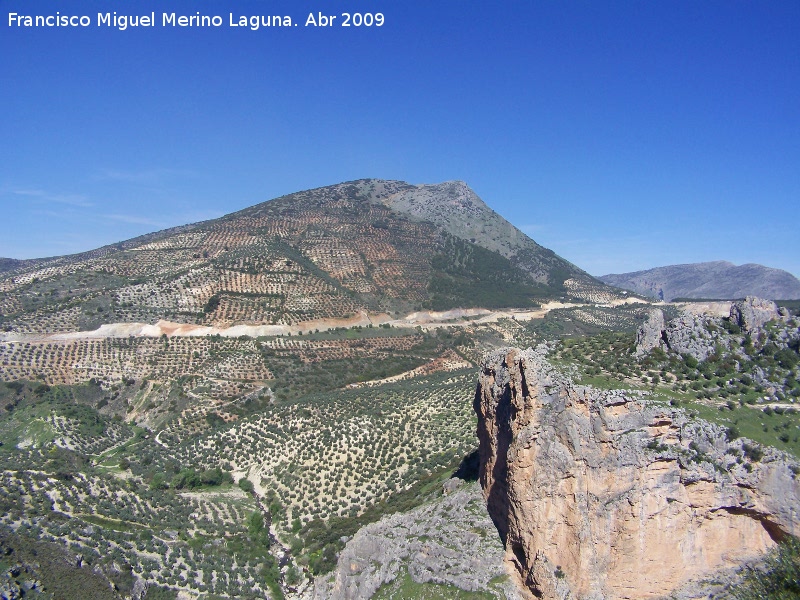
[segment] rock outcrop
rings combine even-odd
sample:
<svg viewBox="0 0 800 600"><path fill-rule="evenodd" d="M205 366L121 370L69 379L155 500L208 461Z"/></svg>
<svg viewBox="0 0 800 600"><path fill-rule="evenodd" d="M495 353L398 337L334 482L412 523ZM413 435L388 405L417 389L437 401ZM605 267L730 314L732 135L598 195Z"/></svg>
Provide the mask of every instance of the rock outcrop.
<svg viewBox="0 0 800 600"><path fill-rule="evenodd" d="M663 312L659 309L650 309L648 316L637 332L635 350L635 354L637 358L643 356L649 352L656 348L663 347L663 332L666 326Z"/></svg>
<svg viewBox="0 0 800 600"><path fill-rule="evenodd" d="M734 302L731 307L730 314L731 321L736 324L745 332L751 332L763 328L766 323L770 321L780 319L782 315L774 301L749 296L743 301Z"/></svg>
<svg viewBox="0 0 800 600"><path fill-rule="evenodd" d="M764 448L760 457L744 439L728 441L722 427L689 419L683 412L629 391L602 391L576 386L553 370L544 358L544 350L502 349L484 357L474 403L478 419L480 479L489 512L505 544L506 556L524 590L535 597L567 599L654 598L692 587L696 581L760 556L786 534L800 534L800 480L793 475L798 466L777 450Z"/></svg>
<svg viewBox="0 0 800 600"><path fill-rule="evenodd" d="M316 580L313 599L358 600L372 597L381 586L398 583L406 573L417 584L431 583L448 586L456 592L460 590L483 593L509 600L521 600L515 585L508 579L503 557L503 547L486 512L479 486L474 482L466 483L460 480L450 480L446 486L447 496L404 514L395 514L362 528L348 543L340 555L334 573Z"/></svg>
<svg viewBox="0 0 800 600"><path fill-rule="evenodd" d="M686 312L666 322L662 311L658 309L652 309L647 318L637 331L635 351L635 356L639 358L657 348L683 355L689 355L699 361L705 360L716 351L721 336L715 333L716 327L712 328L708 327L708 319Z"/></svg>
<svg viewBox="0 0 800 600"><path fill-rule="evenodd" d="M681 355L689 355L699 361L704 361L715 352L720 341L720 335L708 326L708 319L688 313L683 313L668 322L663 333L666 349Z"/></svg>

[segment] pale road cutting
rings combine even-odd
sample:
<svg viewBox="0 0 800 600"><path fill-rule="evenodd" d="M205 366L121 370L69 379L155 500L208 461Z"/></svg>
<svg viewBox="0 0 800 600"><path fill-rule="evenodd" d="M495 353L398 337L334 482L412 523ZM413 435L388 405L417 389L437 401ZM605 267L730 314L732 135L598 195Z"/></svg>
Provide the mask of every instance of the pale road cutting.
<svg viewBox="0 0 800 600"><path fill-rule="evenodd" d="M342 327L346 328L388 325L394 328L421 328L425 330L443 327L461 327L473 324L496 322L502 319L525 321L544 318L550 311L557 309L588 307L614 307L626 304L642 303L641 299L625 298L602 304L549 302L536 309L519 310L513 309L494 311L480 308L456 309L441 312L431 311L417 311L396 320L386 313L370 314L363 311L351 317L340 319L321 319L302 322L295 325L236 325L225 328L178 323L162 320L153 325L142 323L113 323L101 325L97 330L47 334L26 334L10 332L0 334L0 342L32 342L135 337L199 337L215 335L231 338L244 336L248 337L285 336L327 331ZM695 314L708 313L723 315L729 313L731 302L697 303L676 303L652 302L651 306L677 305Z"/></svg>

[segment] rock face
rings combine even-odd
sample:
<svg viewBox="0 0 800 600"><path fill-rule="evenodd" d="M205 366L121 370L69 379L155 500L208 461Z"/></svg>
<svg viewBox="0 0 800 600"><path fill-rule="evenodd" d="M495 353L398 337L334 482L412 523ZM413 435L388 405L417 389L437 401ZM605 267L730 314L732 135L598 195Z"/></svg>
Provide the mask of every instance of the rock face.
<svg viewBox="0 0 800 600"><path fill-rule="evenodd" d="M364 180L353 183L374 203L381 204L413 219L428 221L444 229L454 236L469 240L504 256L527 272L537 281L541 283L560 286L565 278L571 278L578 289L598 287L599 282L568 261L541 246L488 207L467 184L461 181L450 181L434 185L410 185L405 183L377 180ZM607 293L615 293L610 288Z"/></svg>
<svg viewBox="0 0 800 600"><path fill-rule="evenodd" d="M663 312L659 309L652 309L649 313L647 318L637 332L635 351L636 357L641 357L656 348L663 347L663 332L665 328L665 321Z"/></svg>
<svg viewBox="0 0 800 600"><path fill-rule="evenodd" d="M744 331L749 332L762 328L768 321L780 319L782 316L776 304L772 301L750 296L743 301L736 302L731 306L730 315L730 320L740 326Z"/></svg>
<svg viewBox="0 0 800 600"><path fill-rule="evenodd" d="M658 597L694 586L693 582L762 554L786 533L800 534L800 480L793 477L794 464L778 451L765 447L759 462L749 460L743 440L728 441L721 427L688 419L683 412L625 391L601 391L574 385L554 371L544 359L544 350L502 349L484 357L474 403L478 419L480 479L489 512L505 543L506 559L531 597L589 599Z"/></svg>
<svg viewBox="0 0 800 600"><path fill-rule="evenodd" d="M445 487L447 496L405 514L395 514L363 528L348 542L340 556L334 573L315 581L314 599L353 600L371 598L380 587L397 581L406 573L417 584L433 583L473 592L480 592L509 600L521 598L513 582L509 581L503 558L503 547L486 512L480 488L475 482L465 483L460 480L449 480Z"/></svg>
<svg viewBox="0 0 800 600"><path fill-rule="evenodd" d="M719 340L719 335L717 335L707 327L707 320L700 316L688 313L684 313L668 322L663 335L667 349L682 355L689 355L700 361L705 360L716 351L716 346Z"/></svg>
<svg viewBox="0 0 800 600"><path fill-rule="evenodd" d="M721 320L711 317L684 312L675 318L665 322L663 311L653 308L637 332L635 355L638 359L656 348L682 355L689 355L700 361L704 361L717 351L720 345L725 346L730 342L720 331ZM739 326L745 333L754 333L762 330L768 321L780 321L785 329L790 320L790 314L784 309L779 309L773 301L750 296L745 300L732 303L730 310L730 321ZM778 331L779 339L782 334Z"/></svg>
<svg viewBox="0 0 800 600"><path fill-rule="evenodd" d="M689 355L699 361L705 360L716 351L721 336L715 333L716 329L707 327L707 320L703 317L686 312L671 320L666 323L662 310L652 309L646 320L640 327L637 333L635 355L638 358L657 348L667 351L671 351L681 355Z"/></svg>

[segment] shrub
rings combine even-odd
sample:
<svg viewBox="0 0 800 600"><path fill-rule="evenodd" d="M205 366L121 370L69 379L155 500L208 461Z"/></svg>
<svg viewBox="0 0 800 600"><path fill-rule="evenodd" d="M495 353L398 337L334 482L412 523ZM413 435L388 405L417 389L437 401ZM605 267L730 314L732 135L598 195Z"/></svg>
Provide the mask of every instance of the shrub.
<svg viewBox="0 0 800 600"><path fill-rule="evenodd" d="M757 446L753 446L749 444L745 443L743 447L745 454L752 462L759 462L763 456L763 450Z"/></svg>
<svg viewBox="0 0 800 600"><path fill-rule="evenodd" d="M204 308L204 313L211 313L215 311L219 307L220 301L220 297L215 294L210 297L206 304Z"/></svg>
<svg viewBox="0 0 800 600"><path fill-rule="evenodd" d="M683 354L683 363L691 369L696 369L698 364L697 359L693 356L688 355L690 354Z"/></svg>
<svg viewBox="0 0 800 600"><path fill-rule="evenodd" d="M732 591L732 595L736 600L793 599L800 599L800 539L788 535L768 556L762 569L755 566L747 567L743 583Z"/></svg>

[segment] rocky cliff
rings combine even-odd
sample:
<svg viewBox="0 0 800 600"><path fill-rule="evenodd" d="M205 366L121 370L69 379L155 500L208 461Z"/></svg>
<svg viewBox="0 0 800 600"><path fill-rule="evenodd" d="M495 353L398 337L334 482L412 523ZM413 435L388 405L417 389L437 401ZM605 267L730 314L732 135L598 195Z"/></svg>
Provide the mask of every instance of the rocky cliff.
<svg viewBox="0 0 800 600"><path fill-rule="evenodd" d="M649 313L647 318L637 331L635 354L639 358L656 348L682 355L689 355L699 361L705 360L716 351L718 344L724 343L723 337L716 326L709 328L710 320L706 317L685 312L666 322L663 312L658 309L652 309Z"/></svg>
<svg viewBox="0 0 800 600"><path fill-rule="evenodd" d="M752 332L762 328L770 321L782 319L788 319L789 315L787 309L783 308L779 309L776 304L772 301L750 296L743 301L734 302L731 307L730 314L731 321L738 325L741 329L747 332Z"/></svg>
<svg viewBox="0 0 800 600"><path fill-rule="evenodd" d="M522 588L533 597L567 599L650 598L692 589L696 581L762 554L788 533L800 534L800 480L794 477L799 467L776 449L764 448L761 457L746 440L727 441L724 429L704 422L690 420L684 413L631 392L598 390L574 385L551 368L541 350L504 349L488 355L482 363L475 399L480 447L480 479L489 512L505 544L506 556Z"/></svg>

